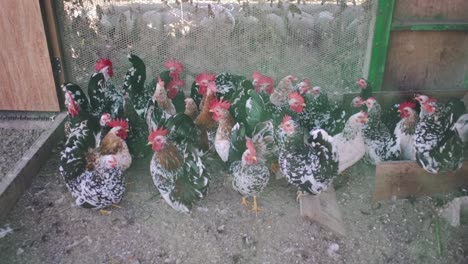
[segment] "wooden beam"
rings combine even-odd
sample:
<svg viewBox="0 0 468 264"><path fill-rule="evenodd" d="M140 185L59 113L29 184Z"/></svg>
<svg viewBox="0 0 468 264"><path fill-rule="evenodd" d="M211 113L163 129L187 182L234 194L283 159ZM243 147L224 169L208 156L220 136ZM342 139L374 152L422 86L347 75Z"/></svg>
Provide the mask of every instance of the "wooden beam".
<svg viewBox="0 0 468 264"><path fill-rule="evenodd" d="M448 172L436 174L429 173L422 169L416 162L410 161L394 161L392 162L384 162L377 165L376 170L376 176L374 196L375 201L390 199L394 196L398 198L406 198L410 196L417 196L428 195L453 191L462 188L468 188L468 161L464 161L462 168L454 172Z"/></svg>
<svg viewBox="0 0 468 264"><path fill-rule="evenodd" d="M395 4L395 0L378 0L378 7L376 16L375 33L374 33L372 50L371 55L371 60L369 70L368 79L374 91L380 91L382 86L385 69L389 41L393 16L393 12Z"/></svg>
<svg viewBox="0 0 468 264"><path fill-rule="evenodd" d="M393 21L391 29L397 31L468 31L468 22L465 21L461 22L445 22L423 21Z"/></svg>

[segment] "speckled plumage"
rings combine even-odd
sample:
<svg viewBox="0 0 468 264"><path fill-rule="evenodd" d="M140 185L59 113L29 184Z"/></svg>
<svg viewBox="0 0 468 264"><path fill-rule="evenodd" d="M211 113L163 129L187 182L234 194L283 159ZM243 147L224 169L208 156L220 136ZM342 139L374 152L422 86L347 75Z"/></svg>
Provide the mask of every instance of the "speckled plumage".
<svg viewBox="0 0 468 264"><path fill-rule="evenodd" d="M368 160L374 165L382 161L397 160L400 158L400 149L397 144L395 136L392 134L381 120L381 107L376 101L370 110L369 108L369 119L363 131L364 139L366 146L366 151Z"/></svg>
<svg viewBox="0 0 468 264"><path fill-rule="evenodd" d="M242 164L242 161L236 161L231 165L231 169L233 177L233 183L232 181L233 188L243 196L255 196L259 194L265 188L269 181L270 173L268 167L261 163L253 165Z"/></svg>
<svg viewBox="0 0 468 264"><path fill-rule="evenodd" d="M453 113L450 108L446 107L441 104L433 102L432 104L435 106L435 112L431 113L426 112L422 106L420 120L416 127L415 134L416 160L423 169L431 173L436 173L456 170L462 166L463 158L463 146L461 140L456 134L453 127L455 122Z"/></svg>
<svg viewBox="0 0 468 264"><path fill-rule="evenodd" d="M292 184L298 187L302 190L312 194L317 194L327 189L333 178L338 175L338 163L337 156L332 144L333 139L323 130L320 129L313 132L310 141L310 146L304 144L304 135L301 129L295 125L294 132L289 135L283 131L280 132L280 137L285 142L280 145L278 162L282 173L288 180Z"/></svg>

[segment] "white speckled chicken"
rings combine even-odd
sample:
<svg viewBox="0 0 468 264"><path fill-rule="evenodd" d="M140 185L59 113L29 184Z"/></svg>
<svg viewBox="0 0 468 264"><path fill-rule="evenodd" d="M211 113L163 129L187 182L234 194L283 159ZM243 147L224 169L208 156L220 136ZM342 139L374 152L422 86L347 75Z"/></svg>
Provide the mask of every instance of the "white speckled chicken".
<svg viewBox="0 0 468 264"><path fill-rule="evenodd" d="M369 119L363 131L364 133L364 141L366 145L366 149L367 157L371 164L376 164L383 161L396 160L400 159L400 149L396 142L395 136L390 132L381 119L381 107L374 97L370 97L365 102L368 109Z"/></svg>
<svg viewBox="0 0 468 264"><path fill-rule="evenodd" d="M454 130L454 126L455 122L461 114L457 108L465 108L459 106L462 102L460 101L444 105L425 95L418 95L416 98L421 106L420 120L417 125L415 132L416 160L423 169L431 173L437 173L459 169L462 165L464 155L462 142Z"/></svg>
<svg viewBox="0 0 468 264"><path fill-rule="evenodd" d="M152 147L154 154L150 166L151 174L155 185L166 202L174 209L179 212L189 213L194 203L202 199L206 194L209 182L209 178L199 152L190 144L179 144L171 140L167 129L160 127L151 133L148 140Z"/></svg>
<svg viewBox="0 0 468 264"><path fill-rule="evenodd" d="M268 183L270 174L269 170L265 163L266 161L261 157L257 157L257 153L253 141L247 137L246 142L246 149L244 152L240 161L234 161L230 168L233 176L233 183L232 181L233 188L243 196L241 204L246 206L248 205L247 196L253 196L253 203L252 210L256 212L262 210L258 207L257 200L257 195L265 188Z"/></svg>
<svg viewBox="0 0 468 264"><path fill-rule="evenodd" d="M415 132L416 126L419 121L419 116L415 109L417 105L413 102L409 101L401 103L398 110L400 114L401 120L396 126L394 132L396 139L397 144L400 148L402 160L416 160L415 143Z"/></svg>
<svg viewBox="0 0 468 264"><path fill-rule="evenodd" d="M364 143L363 134L362 129L363 131L364 126L368 120L368 114L362 111L353 115L348 119L342 132L338 134L333 137L333 144L336 150L337 154L339 167L337 172L341 173L361 159L365 155L366 147Z"/></svg>
<svg viewBox="0 0 468 264"><path fill-rule="evenodd" d="M313 194L317 194L326 190L331 182L338 174L338 159L336 151L333 146L333 138L324 130L318 129L311 132L311 137L307 146L304 141L304 132L299 126L291 117L286 115L283 120L280 126L279 136L283 144L280 144L278 162L282 173L288 180L292 184L298 187L300 191L304 191Z"/></svg>

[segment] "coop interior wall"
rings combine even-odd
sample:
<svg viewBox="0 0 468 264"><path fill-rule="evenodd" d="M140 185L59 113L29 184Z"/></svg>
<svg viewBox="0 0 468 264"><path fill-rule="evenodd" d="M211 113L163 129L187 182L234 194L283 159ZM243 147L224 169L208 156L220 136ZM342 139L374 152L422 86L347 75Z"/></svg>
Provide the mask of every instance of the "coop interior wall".
<svg viewBox="0 0 468 264"><path fill-rule="evenodd" d="M301 78L308 78L313 85L318 85L338 94L349 92L355 79L363 75L363 68L366 63L366 54L370 44L369 37L369 28L373 17L372 6L376 1L367 0L363 1L301 1L295 2L267 1L220 1L216 2L194 1L162 1L74 0L56 0L55 4L58 14L66 66L70 80L78 83L85 87L90 76L94 71L94 62L101 57L108 57L114 62L115 82L120 84L129 65L126 56L130 51L138 55L146 62L148 75L153 78L163 70L162 65L167 58L176 58L184 64L187 78L186 83L191 83L196 75L205 70L217 73L226 72L250 76L253 71L257 70L278 80L291 73Z"/></svg>

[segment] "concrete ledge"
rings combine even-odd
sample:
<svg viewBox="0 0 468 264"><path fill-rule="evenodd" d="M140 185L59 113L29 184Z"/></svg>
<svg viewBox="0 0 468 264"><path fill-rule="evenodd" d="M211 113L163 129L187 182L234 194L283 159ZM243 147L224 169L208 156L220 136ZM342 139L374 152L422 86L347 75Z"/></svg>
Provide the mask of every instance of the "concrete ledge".
<svg viewBox="0 0 468 264"><path fill-rule="evenodd" d="M0 219L5 218L16 203L23 193L30 185L34 176L36 175L46 160L50 157L51 151L55 144L59 140L64 137L64 124L67 113L63 112L58 114L52 122L48 122L47 130L43 132L39 138L35 141L21 158L0 182Z"/></svg>

